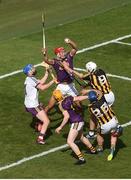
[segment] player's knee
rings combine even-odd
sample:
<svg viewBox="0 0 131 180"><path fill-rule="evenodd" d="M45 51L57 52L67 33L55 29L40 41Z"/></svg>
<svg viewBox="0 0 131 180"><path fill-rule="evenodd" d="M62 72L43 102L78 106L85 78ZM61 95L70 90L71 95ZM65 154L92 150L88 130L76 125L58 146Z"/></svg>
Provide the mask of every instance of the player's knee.
<svg viewBox="0 0 131 180"><path fill-rule="evenodd" d="M47 126L50 124L50 120L47 118L45 118L41 121L43 121L43 125L47 125Z"/></svg>
<svg viewBox="0 0 131 180"><path fill-rule="evenodd" d="M111 135L114 137L118 137L122 135L123 133L123 129L121 125L118 125L113 131L112 129Z"/></svg>
<svg viewBox="0 0 131 180"><path fill-rule="evenodd" d="M72 146L73 142L71 139L67 139L67 144L70 146Z"/></svg>

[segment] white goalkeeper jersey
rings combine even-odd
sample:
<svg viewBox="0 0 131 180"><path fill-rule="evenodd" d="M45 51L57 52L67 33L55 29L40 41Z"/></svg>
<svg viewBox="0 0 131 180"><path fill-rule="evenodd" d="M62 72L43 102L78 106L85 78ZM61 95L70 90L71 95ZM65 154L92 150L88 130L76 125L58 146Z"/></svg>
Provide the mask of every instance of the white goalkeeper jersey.
<svg viewBox="0 0 131 180"><path fill-rule="evenodd" d="M36 87L39 83L38 79L37 79L34 77L27 77L24 83L25 87L25 99L24 103L27 108L33 108L38 106L39 104L38 98L39 92L39 91Z"/></svg>

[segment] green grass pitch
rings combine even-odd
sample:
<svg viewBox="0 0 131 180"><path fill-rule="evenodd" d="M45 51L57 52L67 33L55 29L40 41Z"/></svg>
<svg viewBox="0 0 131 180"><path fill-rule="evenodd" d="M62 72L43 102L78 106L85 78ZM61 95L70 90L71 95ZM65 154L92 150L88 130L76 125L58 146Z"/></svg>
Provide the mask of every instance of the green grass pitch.
<svg viewBox="0 0 131 180"><path fill-rule="evenodd" d="M44 9L46 12L46 44L49 52L49 56L53 58L53 49L58 46L64 46L67 50L68 48L64 43L64 37L69 37L77 42L79 50L120 37L131 34L131 4L130 0L76 0L69 1L55 0L9 0L0 0L0 76L23 68L24 65L29 63L36 64L40 63L42 60L41 47L42 49L42 33L41 14ZM0 79L0 178L44 178L87 178L131 178L131 140L131 126L125 127L123 136L118 140L118 151L112 162L107 162L106 158L109 152L109 147L107 142L103 156L84 154L87 162L83 167L76 167L74 164L75 160L71 155L71 151L68 147L38 158L27 161L22 164L3 170L1 168L8 165L16 162L24 158L29 157L65 144L67 135L69 129L68 124L64 129L60 135L55 134L55 129L62 120L62 115L54 109L49 114L51 122L48 133L47 144L43 146L37 145L35 141L38 134L29 126L32 120L30 115L25 112L23 104L24 98L24 94L23 85L25 77L21 72L17 74L6 78ZM108 73L115 75L128 77L131 78L131 46L122 44L113 43L75 55L74 67L85 68L86 61L93 60ZM125 124L131 120L131 95L130 91L131 87L131 81L124 80L117 78L109 77L116 99L114 108L121 124ZM52 92L55 87L53 85L50 90L40 93L40 100L46 105ZM43 68L38 66L38 77L43 76ZM84 116L85 122L88 122L88 112L85 108ZM131 38L127 38L121 41L131 44ZM85 127L85 133L89 130ZM84 104L86 108L87 103L85 101ZM80 146L84 152L84 147ZM77 87L79 91L81 89Z"/></svg>

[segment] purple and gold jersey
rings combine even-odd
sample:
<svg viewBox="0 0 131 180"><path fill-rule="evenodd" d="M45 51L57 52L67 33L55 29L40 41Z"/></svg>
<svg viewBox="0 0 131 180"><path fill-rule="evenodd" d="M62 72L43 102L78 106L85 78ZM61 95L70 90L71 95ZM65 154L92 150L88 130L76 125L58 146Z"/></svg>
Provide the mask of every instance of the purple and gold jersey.
<svg viewBox="0 0 131 180"><path fill-rule="evenodd" d="M70 82L71 84L74 78L73 77L73 76L66 72L67 71L63 69L60 64L59 60L55 59L54 60L54 64L52 65L57 75L57 79L59 83L66 82L69 84ZM66 59L63 61L67 61L65 62L69 63L69 66L72 70L73 68L73 58L69 53L66 55Z"/></svg>
<svg viewBox="0 0 131 180"><path fill-rule="evenodd" d="M87 80L89 81L89 85L94 89L102 91L104 94L109 93L111 90L111 86L104 71L101 69L97 69L96 71L87 76L82 79Z"/></svg>
<svg viewBox="0 0 131 180"><path fill-rule="evenodd" d="M78 113L74 105L73 104L73 97L71 96L69 96L65 98L62 102L62 108L68 112L70 117L69 119L70 123L81 122L83 122L83 119L81 115L79 114L81 113Z"/></svg>
<svg viewBox="0 0 131 180"><path fill-rule="evenodd" d="M109 107L106 101L104 96L101 97L101 98L88 106L90 112L93 119L94 120L99 123L100 127L103 123L104 124L110 121L115 115L115 114L111 108L112 107Z"/></svg>

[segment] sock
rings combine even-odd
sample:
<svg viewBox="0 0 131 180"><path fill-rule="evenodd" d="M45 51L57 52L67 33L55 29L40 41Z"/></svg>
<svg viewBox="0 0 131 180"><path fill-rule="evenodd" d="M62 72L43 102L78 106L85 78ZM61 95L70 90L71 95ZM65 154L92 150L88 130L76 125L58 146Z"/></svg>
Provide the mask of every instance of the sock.
<svg viewBox="0 0 131 180"><path fill-rule="evenodd" d="M91 152L96 152L96 151L95 147L92 146L89 148Z"/></svg>
<svg viewBox="0 0 131 180"><path fill-rule="evenodd" d="M98 150L99 151L103 151L103 146L102 145L98 145L97 151Z"/></svg>
<svg viewBox="0 0 131 180"><path fill-rule="evenodd" d="M41 133L39 133L39 139L42 139L43 140L45 136L45 134Z"/></svg>
<svg viewBox="0 0 131 180"><path fill-rule="evenodd" d="M89 130L89 136L94 136L95 133L94 130Z"/></svg>
<svg viewBox="0 0 131 180"><path fill-rule="evenodd" d="M83 154L81 153L77 155L79 160L84 161L85 160Z"/></svg>
<svg viewBox="0 0 131 180"><path fill-rule="evenodd" d="M112 153L113 154L115 150L115 145L112 144L111 147L110 153Z"/></svg>

